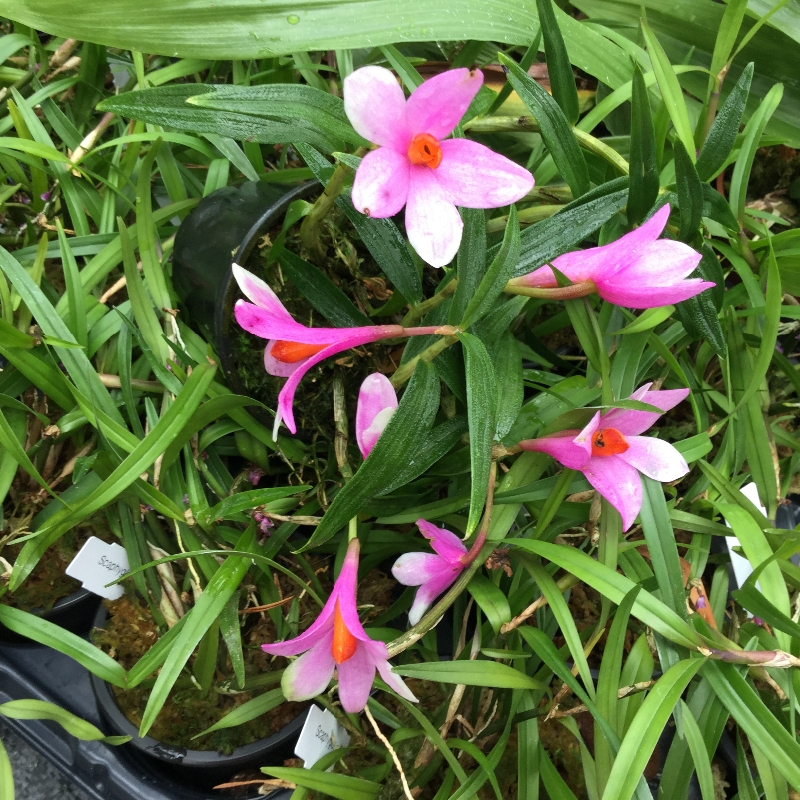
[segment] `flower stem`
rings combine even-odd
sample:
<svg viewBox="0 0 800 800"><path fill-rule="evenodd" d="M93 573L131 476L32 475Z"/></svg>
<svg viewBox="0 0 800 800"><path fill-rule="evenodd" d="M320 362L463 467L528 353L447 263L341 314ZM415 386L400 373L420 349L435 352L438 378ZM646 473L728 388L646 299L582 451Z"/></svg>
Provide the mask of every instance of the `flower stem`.
<svg viewBox="0 0 800 800"><path fill-rule="evenodd" d="M348 542L358 538L358 517L356 516L349 520L348 527Z"/></svg>
<svg viewBox="0 0 800 800"><path fill-rule="evenodd" d="M468 566L479 556L484 545L491 520L497 469L497 462L492 460L487 489L484 513L480 528L473 544L468 552L462 556L459 560L464 567Z"/></svg>
<svg viewBox="0 0 800 800"><path fill-rule="evenodd" d="M396 389L405 384L411 377L418 361L423 361L430 362L448 347L456 343L459 339L454 335L445 335L427 348L421 353L399 368L394 374L390 380L391 384Z"/></svg>
<svg viewBox="0 0 800 800"><path fill-rule="evenodd" d="M322 222L332 207L336 199L341 192L346 178L351 171L350 167L340 162L335 168L331 177L310 211L301 224L300 233L301 245L308 251L319 251L319 232ZM360 148L354 154L361 158L369 151L365 148Z"/></svg>
<svg viewBox="0 0 800 800"><path fill-rule="evenodd" d="M588 296L597 292L597 287L593 281L582 281L568 286L547 288L526 286L509 282L502 290L507 293L551 300L565 300Z"/></svg>
<svg viewBox="0 0 800 800"><path fill-rule="evenodd" d="M457 286L457 278L453 278L443 289L428 299L411 308L401 322L402 327L407 327L419 320L453 294Z"/></svg>

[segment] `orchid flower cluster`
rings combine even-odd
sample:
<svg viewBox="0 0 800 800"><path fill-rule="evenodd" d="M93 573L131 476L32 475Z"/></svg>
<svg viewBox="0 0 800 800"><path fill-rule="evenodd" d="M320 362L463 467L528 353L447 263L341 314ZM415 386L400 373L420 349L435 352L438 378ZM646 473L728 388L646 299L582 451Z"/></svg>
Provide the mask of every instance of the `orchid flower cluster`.
<svg viewBox="0 0 800 800"><path fill-rule="evenodd" d="M432 267L446 267L459 249L463 225L457 207L496 208L522 200L534 185L530 172L486 147L453 134L482 85L480 70L454 69L423 83L407 99L392 72L372 65L357 70L344 81L344 107L356 131L377 146L358 165L352 189L352 204L363 214L379 218L394 216L405 207L405 229L412 248ZM521 277L513 278L504 288L507 293L553 298L595 293L610 303L640 309L673 304L696 295L715 284L691 276L701 256L686 244L661 237L671 210L665 204L638 228L605 245L567 253ZM665 413L689 396L689 389L660 390L647 383L627 398L661 411L618 408L596 413L582 430L567 430L519 442L517 449L546 453L565 467L581 471L592 486L620 513L624 531L632 526L642 505L642 474L658 481L676 481L688 472L688 465L676 448L661 439L642 435ZM288 700L305 700L324 692L336 671L342 708L353 713L364 709L377 671L387 686L409 701L415 698L389 665L386 644L370 639L359 618L356 602L359 541L353 537L330 597L314 623L303 634L286 642L262 645L267 654L298 657L284 672L282 686ZM396 324L343 328L306 327L295 320L266 283L234 263L233 274L247 300L238 300L234 310L239 326L267 341L263 360L267 373L287 379L279 395L274 435L283 421L294 434L293 398L300 380L314 365L345 350L381 340L394 340L423 335L452 335L460 332L452 326L405 327ZM420 518L416 524L434 552L406 552L391 569L398 583L418 587L408 620L416 626L437 597L444 593L479 554L482 547L468 549L457 535ZM357 398L356 439L363 458L367 458L399 405L394 386L386 376L377 372L365 378ZM558 295L557 273L571 280L574 290L571 295Z"/></svg>

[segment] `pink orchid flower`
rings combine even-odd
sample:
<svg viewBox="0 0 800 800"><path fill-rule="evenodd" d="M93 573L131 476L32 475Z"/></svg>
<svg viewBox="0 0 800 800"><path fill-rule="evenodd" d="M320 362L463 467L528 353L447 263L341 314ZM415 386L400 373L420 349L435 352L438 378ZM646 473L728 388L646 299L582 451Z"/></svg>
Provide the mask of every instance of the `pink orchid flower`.
<svg viewBox="0 0 800 800"><path fill-rule="evenodd" d="M686 461L673 445L657 438L640 436L662 415L654 412L620 409L614 409L603 415L598 411L583 430L565 430L536 439L519 442L521 449L549 454L566 467L582 471L589 483L620 512L624 532L629 529L640 511L642 502L642 486L640 472L657 481L671 481L679 479L689 471ZM633 393L629 399L640 401L667 411L688 397L689 389L651 391L649 382Z"/></svg>
<svg viewBox="0 0 800 800"><path fill-rule="evenodd" d="M472 208L496 208L514 203L530 191L535 181L527 170L480 144L461 138L443 140L452 133L482 85L484 75L478 70L456 69L445 72L427 81L413 91L407 101L395 76L388 69L368 65L355 71L345 79L343 87L345 110L356 132L379 147L365 156L357 170L352 191L352 201L358 211L377 218L391 217L406 206L405 221L409 241L423 260L435 267L447 265L456 254L461 240L463 224L456 206Z"/></svg>
<svg viewBox="0 0 800 800"><path fill-rule="evenodd" d="M416 523L424 537L429 539L435 554L418 552L405 553L392 566L392 574L399 583L408 586L419 586L412 606L409 612L409 621L412 626L416 625L435 599L453 584L465 567L469 565L468 552L459 537L444 528L440 528L420 518Z"/></svg>
<svg viewBox="0 0 800 800"><path fill-rule="evenodd" d="M282 677L281 687L287 700L300 701L308 700L325 691L336 669L338 676L338 693L343 707L347 713L359 713L365 706L377 671L386 684L400 696L413 702L417 700L398 675L394 674L388 661L388 651L385 643L371 639L365 631L359 619L356 603L356 592L360 542L355 538L349 543L343 564L328 601L311 627L298 637L281 643L262 645L262 649L269 654L284 657L303 654L286 668Z"/></svg>
<svg viewBox="0 0 800 800"><path fill-rule="evenodd" d="M293 414L293 398L299 382L310 368L331 356L348 349L383 339L454 332L452 328L435 326L407 328L397 325L368 326L349 328L309 328L295 321L269 286L263 281L237 264L232 264L233 275L242 291L252 302L238 300L234 309L236 320L243 329L268 341L264 357L265 369L271 375L289 378L279 394L279 401L273 433L275 438L282 420L292 433L297 432Z"/></svg>
<svg viewBox="0 0 800 800"><path fill-rule="evenodd" d="M688 299L716 284L698 278L686 279L701 260L701 255L686 244L668 239L659 239L670 213L670 205L665 205L641 226L606 245L564 254L554 259L552 265L574 283L592 282L601 298L616 305L640 309L669 305ZM543 266L528 274L511 280L509 285L536 288L554 288L558 285L551 266Z"/></svg>
<svg viewBox="0 0 800 800"><path fill-rule="evenodd" d="M397 408L398 402L394 388L388 378L380 373L373 373L364 379L359 391L356 414L356 437L362 456L366 459Z"/></svg>

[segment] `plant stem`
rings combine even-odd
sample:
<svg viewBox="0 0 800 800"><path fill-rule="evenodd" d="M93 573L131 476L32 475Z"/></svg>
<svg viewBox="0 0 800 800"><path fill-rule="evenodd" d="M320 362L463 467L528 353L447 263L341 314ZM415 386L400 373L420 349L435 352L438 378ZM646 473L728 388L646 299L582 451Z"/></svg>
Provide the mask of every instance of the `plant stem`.
<svg viewBox="0 0 800 800"><path fill-rule="evenodd" d="M597 293L597 287L593 281L582 281L568 286L547 288L527 286L510 282L502 290L506 293L520 295L557 301L573 299Z"/></svg>
<svg viewBox="0 0 800 800"><path fill-rule="evenodd" d="M392 386L396 389L405 384L411 377L418 361L423 361L430 362L448 347L456 343L459 339L454 335L447 335L441 337L438 341L431 345L418 355L405 364L398 368L390 380Z"/></svg>
<svg viewBox="0 0 800 800"><path fill-rule="evenodd" d="M358 538L357 530L358 528L358 520L357 516L350 519L348 525L348 542Z"/></svg>
<svg viewBox="0 0 800 800"><path fill-rule="evenodd" d="M421 319L432 310L438 306L454 293L457 286L457 278L453 278L443 289L428 299L411 308L401 322L402 327L407 327Z"/></svg>
<svg viewBox="0 0 800 800"><path fill-rule="evenodd" d="M487 487L485 506L483 518L481 525L476 538L469 551L460 558L460 563L465 566L469 565L479 556L485 542L491 520L497 470L497 462L492 460Z"/></svg>

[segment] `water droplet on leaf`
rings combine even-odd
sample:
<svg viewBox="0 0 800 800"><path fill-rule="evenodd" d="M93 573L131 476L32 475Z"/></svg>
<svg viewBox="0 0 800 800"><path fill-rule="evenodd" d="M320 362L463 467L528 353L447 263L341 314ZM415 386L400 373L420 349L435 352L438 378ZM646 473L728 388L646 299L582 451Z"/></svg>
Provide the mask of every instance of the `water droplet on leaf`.
<svg viewBox="0 0 800 800"><path fill-rule="evenodd" d="M288 23L293 25L298 24L300 20L299 16L295 14L292 14L287 17L287 21Z"/></svg>

